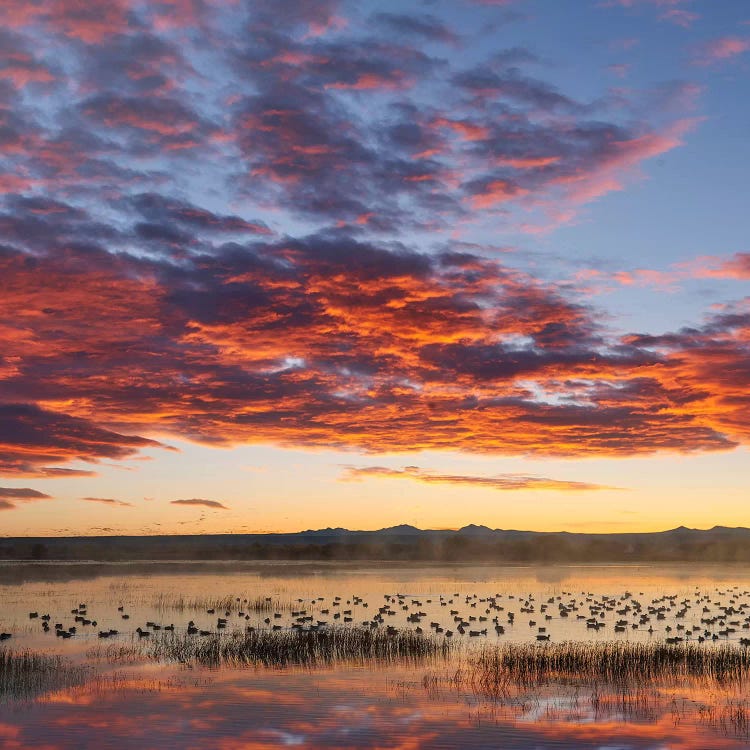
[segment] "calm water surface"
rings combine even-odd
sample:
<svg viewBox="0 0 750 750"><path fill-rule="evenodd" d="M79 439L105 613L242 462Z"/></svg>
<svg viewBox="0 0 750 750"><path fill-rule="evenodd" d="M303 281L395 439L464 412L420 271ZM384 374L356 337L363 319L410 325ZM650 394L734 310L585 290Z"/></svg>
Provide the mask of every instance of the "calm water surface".
<svg viewBox="0 0 750 750"><path fill-rule="evenodd" d="M417 567L286 564L183 564L93 565L0 564L0 630L14 635L4 646L60 654L87 671L72 684L50 686L34 696L4 697L0 703L0 747L14 748L310 748L635 748L750 748L750 692L742 685L721 685L697 679L655 683L626 694L605 686L582 685L570 680L530 688L512 687L502 695L483 695L467 677L472 651L485 643L535 642L542 626L552 640L662 640L673 635L722 630L720 623L708 626L700 620L716 615L738 623L720 642L748 637L742 603L750 604L750 568L725 566ZM420 625L428 633L431 621L454 632L455 653L448 661L438 658L408 663L345 663L314 667L251 667L210 669L193 664L161 664L138 655L140 640L134 631L150 621L183 631L191 618L200 629L214 630L219 616L227 617L226 633L251 627L290 627L299 611L331 624L368 622L385 606L384 625L416 628L407 618L417 610L426 613ZM631 609L623 616L616 612L636 600L646 607L663 607L663 617L640 627ZM67 640L43 631L41 618L29 619L29 613L50 614L50 625L77 626L76 635ZM586 620L605 596L617 604L595 616L606 624L596 631L586 627ZM277 613L251 611L244 601L270 597ZM459 635L455 616L488 636ZM80 603L96 626L73 621ZM221 598L233 601L230 610L210 605ZM98 632L116 628L119 635L101 640ZM560 618L559 603L578 607ZM620 618L629 621L624 633L613 630ZM742 614L727 616L722 607L731 607ZM489 597L502 609L486 610ZM493 616L505 631L496 635Z"/></svg>

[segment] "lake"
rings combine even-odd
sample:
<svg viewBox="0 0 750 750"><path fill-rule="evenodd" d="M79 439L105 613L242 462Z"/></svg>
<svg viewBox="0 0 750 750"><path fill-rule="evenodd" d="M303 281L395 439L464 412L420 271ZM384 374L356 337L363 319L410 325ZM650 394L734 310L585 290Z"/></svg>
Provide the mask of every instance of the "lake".
<svg viewBox="0 0 750 750"><path fill-rule="evenodd" d="M645 675L636 682L571 674L560 668L528 678L487 682L477 670L477 655L516 644L534 652L573 642L599 648L611 644L648 648L671 641L698 650L726 649L744 653L743 639L750 635L750 568L743 566L409 566L302 563L182 563L146 564L0 563L0 631L12 635L0 645L16 654L27 650L63 659L33 673L33 679L0 693L0 746L11 748L360 748L728 748L750 748L750 694L744 682L708 671ZM328 658L278 660L278 656L212 661L201 643L244 643L246 638L315 637L345 629L381 639L386 651L361 653L335 647ZM447 647L418 654L397 652L388 645L405 632Z"/></svg>

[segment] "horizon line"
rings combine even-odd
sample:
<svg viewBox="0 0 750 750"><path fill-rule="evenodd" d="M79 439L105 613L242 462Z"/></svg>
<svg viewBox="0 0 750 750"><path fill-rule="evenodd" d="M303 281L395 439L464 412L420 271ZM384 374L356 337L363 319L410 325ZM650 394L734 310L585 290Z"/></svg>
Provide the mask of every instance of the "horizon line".
<svg viewBox="0 0 750 750"><path fill-rule="evenodd" d="M393 531L398 529L413 530L421 533L460 532L469 529L478 529L492 533L519 533L548 535L561 534L587 536L655 535L678 531L691 531L702 532L718 530L750 531L749 526L727 526L719 524L706 528L689 527L682 525L675 527L650 531L574 531L562 530L546 531L530 529L512 529L492 528L479 524L469 524L456 528L445 527L424 529L408 524L397 524L397 525L371 529L349 529L342 527L328 527L317 529L308 529L296 531L258 531L199 533L192 533L92 534L40 535L0 535L0 540L27 539L127 538L172 537L261 536L300 536L325 532L348 533L375 533Z"/></svg>

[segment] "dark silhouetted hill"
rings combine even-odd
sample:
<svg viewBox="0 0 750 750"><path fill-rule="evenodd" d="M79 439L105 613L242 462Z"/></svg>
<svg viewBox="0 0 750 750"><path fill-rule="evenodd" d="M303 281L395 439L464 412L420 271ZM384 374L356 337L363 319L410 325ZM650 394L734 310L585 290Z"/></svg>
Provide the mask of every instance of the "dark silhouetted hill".
<svg viewBox="0 0 750 750"><path fill-rule="evenodd" d="M279 534L250 534L20 538L0 537L0 559L11 560L127 561L150 560L331 560L361 561L372 560L449 562L657 562L750 562L750 529L717 526L706 531L682 527L662 532L599 534L503 530L473 525L457 530L421 530L408 524L373 531L356 531L334 528Z"/></svg>

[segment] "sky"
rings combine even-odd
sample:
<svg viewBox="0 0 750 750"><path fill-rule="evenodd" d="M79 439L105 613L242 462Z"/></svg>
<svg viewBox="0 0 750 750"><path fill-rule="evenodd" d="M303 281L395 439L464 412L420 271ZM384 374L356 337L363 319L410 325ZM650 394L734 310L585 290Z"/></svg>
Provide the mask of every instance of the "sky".
<svg viewBox="0 0 750 750"><path fill-rule="evenodd" d="M33 535L268 532L330 527L374 529L408 522L422 528L457 528L470 523L500 528L601 532L750 525L750 219L746 170L750 160L750 8L744 0L273 0L3 0L0 29L0 535Z"/></svg>

